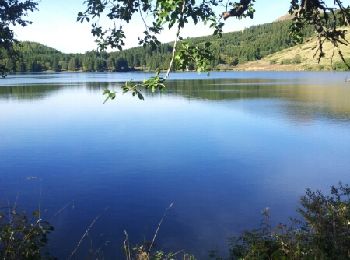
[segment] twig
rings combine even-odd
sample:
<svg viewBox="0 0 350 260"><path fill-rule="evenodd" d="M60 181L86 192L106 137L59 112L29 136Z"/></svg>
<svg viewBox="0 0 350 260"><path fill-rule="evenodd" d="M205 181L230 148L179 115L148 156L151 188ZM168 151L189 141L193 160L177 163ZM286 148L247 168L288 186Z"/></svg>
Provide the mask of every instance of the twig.
<svg viewBox="0 0 350 260"><path fill-rule="evenodd" d="M144 19L143 13L141 9L141 5L140 0L138 0L138 8L140 15L145 27L146 31L149 32L149 27L146 22L145 17Z"/></svg>
<svg viewBox="0 0 350 260"><path fill-rule="evenodd" d="M68 258L69 259L71 259L76 253L84 239L87 237L89 232L93 227L97 221L101 216L103 214L101 214L99 215L93 219L93 220L88 227L80 239L77 245L74 249L71 254Z"/></svg>
<svg viewBox="0 0 350 260"><path fill-rule="evenodd" d="M159 223L158 224L158 225L153 238L148 251L151 252L151 250L153 246L157 236L160 229L160 227L166 216L168 211L173 207L174 203L173 201L169 206L169 207L165 209L164 213Z"/></svg>
<svg viewBox="0 0 350 260"><path fill-rule="evenodd" d="M12 217L11 212L12 208L10 207L10 203L8 199L7 198L7 203L8 207L7 205L8 211L9 224L10 223L12 223Z"/></svg>
<svg viewBox="0 0 350 260"><path fill-rule="evenodd" d="M124 245L124 249L127 259L127 260L131 260L130 246L129 243L128 234L124 229L125 239L123 243Z"/></svg>
<svg viewBox="0 0 350 260"><path fill-rule="evenodd" d="M74 206L74 200L73 200L69 202L56 212L53 216L54 217L55 217L61 214L65 209L71 205Z"/></svg>
<svg viewBox="0 0 350 260"><path fill-rule="evenodd" d="M39 197L38 212L38 218L41 219L41 207L42 191L42 180L40 177L39 182L40 180L39 185L40 185L39 188Z"/></svg>
<svg viewBox="0 0 350 260"><path fill-rule="evenodd" d="M183 3L181 11L181 16L179 20L178 25L176 36L173 46L172 55L172 57L170 61L168 69L164 78L165 79L167 79L169 76L171 70L173 66L174 61L177 47L177 45L179 38L182 26L182 22L184 14L185 6L185 1L183 1Z"/></svg>
<svg viewBox="0 0 350 260"><path fill-rule="evenodd" d="M13 208L14 211L16 211L17 207L18 200L19 196L19 193L17 192L16 198Z"/></svg>
<svg viewBox="0 0 350 260"><path fill-rule="evenodd" d="M182 250L180 250L174 253L173 256L176 256L181 253L185 253L184 252L183 248Z"/></svg>

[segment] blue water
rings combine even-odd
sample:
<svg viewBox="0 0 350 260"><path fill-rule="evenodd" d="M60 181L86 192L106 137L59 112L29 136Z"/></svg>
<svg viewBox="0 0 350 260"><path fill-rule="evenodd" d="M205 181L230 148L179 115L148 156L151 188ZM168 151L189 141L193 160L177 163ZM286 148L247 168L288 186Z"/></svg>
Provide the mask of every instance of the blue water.
<svg viewBox="0 0 350 260"><path fill-rule="evenodd" d="M145 101L140 101L121 91L118 87L126 80L141 80L150 75L143 73L82 73L14 75L0 81L0 206L16 204L28 212L40 207L44 216L56 227L50 238L49 247L55 256L64 259L71 253L88 226L95 217L101 216L78 251L78 258L86 257L91 246L96 252L99 248L107 259L120 258L124 229L128 232L131 243L139 243L151 240L165 208L174 202L158 234L156 248L175 251L183 249L194 254L200 259L206 259L210 250L218 250L221 255L227 255L227 239L243 230L258 225L261 210L270 207L273 222L287 221L289 216L294 216L298 200L307 187L328 191L329 186L338 182L350 183L350 84L344 82L346 73L324 73L223 72L207 75L191 73L174 73L165 92L160 94L145 93ZM104 87L119 91L116 100L103 104L104 98L102 94Z"/></svg>

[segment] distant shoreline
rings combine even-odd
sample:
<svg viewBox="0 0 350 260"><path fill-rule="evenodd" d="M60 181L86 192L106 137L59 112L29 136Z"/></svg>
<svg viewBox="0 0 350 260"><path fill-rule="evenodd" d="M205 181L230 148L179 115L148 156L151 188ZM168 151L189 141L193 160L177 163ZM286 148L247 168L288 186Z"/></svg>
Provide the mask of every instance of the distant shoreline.
<svg viewBox="0 0 350 260"><path fill-rule="evenodd" d="M346 72L346 70L340 70L325 68L319 69L321 68L305 68L297 67L292 64L288 65L274 64L260 63L253 61L255 62L248 62L244 64L235 67L222 69L214 69L207 72L242 72L246 71L253 72L333 72ZM128 69L130 70L116 71L84 71L80 70L74 71L56 71L50 70L33 72L29 71L21 72L9 72L8 75L29 74L42 74L65 73L128 73L132 72L147 73L156 73L156 70ZM190 70L186 71L176 70L175 72L197 72L194 70ZM162 70L159 72L166 72L166 70ZM200 73L206 73L205 71Z"/></svg>

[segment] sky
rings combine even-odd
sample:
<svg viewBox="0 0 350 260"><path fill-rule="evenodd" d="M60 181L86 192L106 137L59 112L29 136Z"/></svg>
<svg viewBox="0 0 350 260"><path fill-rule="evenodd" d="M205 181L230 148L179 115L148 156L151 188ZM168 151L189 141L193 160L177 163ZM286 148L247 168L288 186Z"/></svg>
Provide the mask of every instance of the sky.
<svg viewBox="0 0 350 260"><path fill-rule="evenodd" d="M85 22L83 23L76 22L77 12L85 10L84 0L39 0L38 11L29 14L27 18L33 22L31 25L24 27L17 26L13 29L18 40L25 40L38 42L54 48L65 53L83 53L97 48L91 32L91 25ZM279 17L285 15L288 11L290 0L257 0L255 5L256 13L253 20L248 18L240 20L232 18L228 19L224 28L224 32L229 32L241 30L252 25L266 23L275 21ZM125 48L137 46L138 36L142 36L144 29L141 19L137 18L126 25L125 29L127 39ZM208 27L202 24L198 25L189 24L183 31L181 36L185 37L194 37L212 34ZM164 30L159 39L163 42L169 42L174 40L175 36L174 30Z"/></svg>

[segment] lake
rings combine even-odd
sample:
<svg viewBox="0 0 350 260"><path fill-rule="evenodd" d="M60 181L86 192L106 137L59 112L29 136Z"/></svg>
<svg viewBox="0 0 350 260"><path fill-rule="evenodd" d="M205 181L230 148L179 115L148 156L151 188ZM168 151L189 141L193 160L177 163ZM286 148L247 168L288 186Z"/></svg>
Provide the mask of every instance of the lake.
<svg viewBox="0 0 350 260"><path fill-rule="evenodd" d="M350 183L350 83L344 83L348 73L316 72L214 72L209 75L192 73L173 73L166 89L162 94L145 93L145 100L141 101L120 90L121 82L132 79L141 80L150 75L146 73L79 73L11 75L0 81L0 207L17 204L19 208L30 212L40 207L45 218L55 226L55 231L49 236L49 248L53 254L63 260L69 256L94 218L99 217L76 255L83 259L91 248L102 251L106 259L121 258L125 229L134 244L151 240L165 209L174 202L161 227L156 242L156 248L175 251L183 249L196 255L198 259L207 259L209 250L216 250L223 256L227 255L228 239L245 229L255 227L260 223L262 209L270 207L272 223L287 222L289 216L294 216L298 201L308 187L328 191L330 186L339 182ZM118 90L117 99L103 104L103 91L107 88Z"/></svg>

